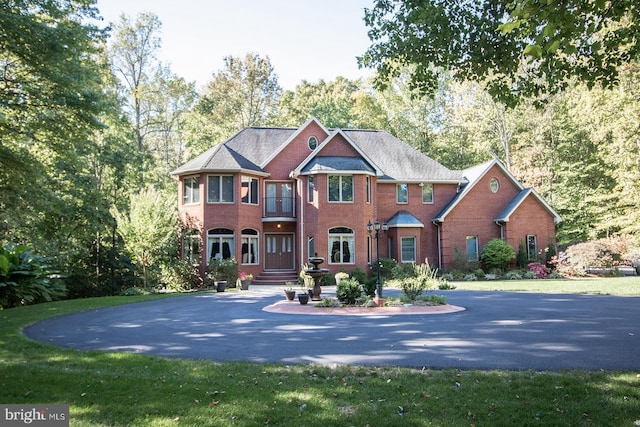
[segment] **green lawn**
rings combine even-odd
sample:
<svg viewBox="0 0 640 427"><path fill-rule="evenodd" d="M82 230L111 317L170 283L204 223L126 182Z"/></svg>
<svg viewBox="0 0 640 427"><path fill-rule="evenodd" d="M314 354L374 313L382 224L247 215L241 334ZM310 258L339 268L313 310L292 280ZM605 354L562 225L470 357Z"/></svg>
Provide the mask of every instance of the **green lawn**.
<svg viewBox="0 0 640 427"><path fill-rule="evenodd" d="M88 299L57 302L1 311L0 345L0 403L63 403L71 406L71 426L288 426L293 425L316 426L486 426L490 425L525 426L569 425L574 426L631 426L640 424L640 379L637 372L574 371L539 372L432 370L417 371L403 368L345 367L235 363L169 359L145 355L78 351L59 348L27 339L20 331L25 325L53 316L106 306L152 299L160 296ZM618 286L639 286L637 281L621 282ZM485 282L465 282L476 288ZM492 282L493 289L502 288L503 283ZM563 283L552 291L565 292ZM613 282L603 281L600 286L612 286Z"/></svg>
<svg viewBox="0 0 640 427"><path fill-rule="evenodd" d="M491 291L495 290L508 291L517 291L547 293L576 293L603 294L621 296L640 296L640 276L630 276L628 277L618 277L575 279L547 280L524 280L502 281L480 280L482 281L460 281L450 282L458 289Z"/></svg>

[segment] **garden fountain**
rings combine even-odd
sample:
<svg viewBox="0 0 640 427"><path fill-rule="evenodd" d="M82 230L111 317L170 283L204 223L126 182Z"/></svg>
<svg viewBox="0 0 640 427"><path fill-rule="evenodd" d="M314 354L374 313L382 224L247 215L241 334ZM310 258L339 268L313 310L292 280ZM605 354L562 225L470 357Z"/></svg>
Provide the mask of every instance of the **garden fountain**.
<svg viewBox="0 0 640 427"><path fill-rule="evenodd" d="M308 259L309 263L313 265L313 269L306 269L305 273L312 277L314 281L314 285L312 289L312 301L319 301L322 299L320 298L321 290L320 281L323 276L328 273L329 270L325 268L319 268L319 265L324 262L324 258L315 256Z"/></svg>

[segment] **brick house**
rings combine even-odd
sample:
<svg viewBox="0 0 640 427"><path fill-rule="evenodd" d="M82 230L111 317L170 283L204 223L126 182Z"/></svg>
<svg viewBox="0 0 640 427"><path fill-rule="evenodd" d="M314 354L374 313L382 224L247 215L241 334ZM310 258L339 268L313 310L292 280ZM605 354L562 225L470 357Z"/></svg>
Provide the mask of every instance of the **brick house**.
<svg viewBox="0 0 640 427"><path fill-rule="evenodd" d="M549 244L555 244L555 224L561 217L532 189L523 187L498 160L493 160L462 171L450 170L384 131L327 129L313 117L299 128L247 128L171 172L178 180L180 219L183 225L182 254L199 262L203 272L211 257L236 257L240 270L255 275L255 283L278 283L296 279L300 266L315 254L325 258L323 266L334 273L343 269L349 272L358 267L367 272L376 255L376 240L367 230L368 221L385 223L388 229L379 233L380 257L393 258L402 263L425 262L444 268L453 268L456 252L470 260L477 260L483 245L493 238L502 238L517 250L520 242L524 242L532 259Z"/></svg>

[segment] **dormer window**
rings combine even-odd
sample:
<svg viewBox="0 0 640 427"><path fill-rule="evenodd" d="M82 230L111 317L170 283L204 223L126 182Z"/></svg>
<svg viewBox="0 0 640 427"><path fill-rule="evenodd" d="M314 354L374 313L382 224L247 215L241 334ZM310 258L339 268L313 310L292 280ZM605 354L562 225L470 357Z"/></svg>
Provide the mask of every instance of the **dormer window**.
<svg viewBox="0 0 640 427"><path fill-rule="evenodd" d="M318 145L318 138L315 136L310 136L308 140L308 145L310 150L312 150L312 151L316 149Z"/></svg>

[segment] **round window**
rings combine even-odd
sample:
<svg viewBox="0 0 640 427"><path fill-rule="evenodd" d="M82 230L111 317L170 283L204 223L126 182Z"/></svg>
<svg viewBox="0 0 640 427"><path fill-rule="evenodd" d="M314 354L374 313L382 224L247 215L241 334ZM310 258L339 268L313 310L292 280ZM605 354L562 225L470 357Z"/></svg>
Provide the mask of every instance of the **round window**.
<svg viewBox="0 0 640 427"><path fill-rule="evenodd" d="M492 178L489 185L492 192L495 193L499 190L499 182L496 178Z"/></svg>
<svg viewBox="0 0 640 427"><path fill-rule="evenodd" d="M317 137L313 136L310 136L308 140L308 145L311 150L315 150L315 149L318 145L318 141Z"/></svg>

